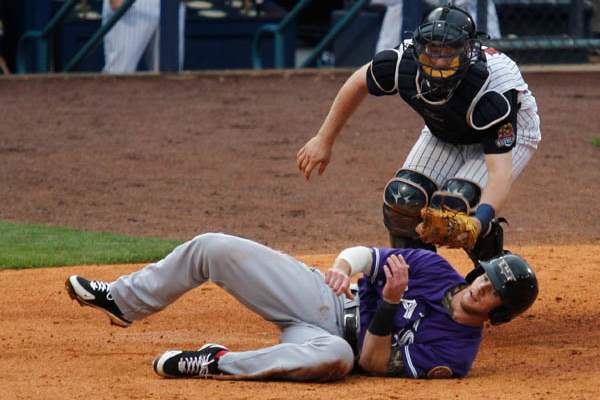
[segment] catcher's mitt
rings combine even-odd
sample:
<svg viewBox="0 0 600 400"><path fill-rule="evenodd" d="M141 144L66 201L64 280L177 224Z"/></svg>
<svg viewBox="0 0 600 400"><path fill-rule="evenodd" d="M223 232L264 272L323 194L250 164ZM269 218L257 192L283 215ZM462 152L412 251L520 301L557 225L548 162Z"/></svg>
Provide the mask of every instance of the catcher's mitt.
<svg viewBox="0 0 600 400"><path fill-rule="evenodd" d="M442 209L426 207L421 210L421 214L423 221L416 227L416 231L422 241L452 248L463 248L467 250L472 249L476 242L479 235L479 226L465 213L456 211L446 208Z"/></svg>

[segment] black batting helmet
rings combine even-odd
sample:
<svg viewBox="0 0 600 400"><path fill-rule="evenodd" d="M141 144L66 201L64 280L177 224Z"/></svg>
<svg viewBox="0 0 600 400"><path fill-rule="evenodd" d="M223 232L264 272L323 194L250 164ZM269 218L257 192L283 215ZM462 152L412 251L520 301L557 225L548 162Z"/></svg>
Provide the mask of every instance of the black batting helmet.
<svg viewBox="0 0 600 400"><path fill-rule="evenodd" d="M448 91L456 87L470 66L479 56L481 46L479 42L475 22L467 12L457 7L451 6L445 6L434 9L426 18L423 24L418 27L413 36L414 50L414 57L424 78L432 89L438 88Z"/></svg>
<svg viewBox="0 0 600 400"><path fill-rule="evenodd" d="M534 272L527 262L520 256L513 254L505 254L505 255L486 261L480 261L479 264L490 280L494 289L499 295L503 304L490 312L490 322L495 325L508 322L526 310L532 305L536 298L538 293L538 286L537 279Z"/></svg>

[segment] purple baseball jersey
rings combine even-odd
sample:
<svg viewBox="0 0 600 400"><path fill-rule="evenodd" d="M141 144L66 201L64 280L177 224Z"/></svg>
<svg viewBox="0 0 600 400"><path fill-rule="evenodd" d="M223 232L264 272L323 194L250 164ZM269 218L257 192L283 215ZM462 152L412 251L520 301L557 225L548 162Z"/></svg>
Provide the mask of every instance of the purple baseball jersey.
<svg viewBox="0 0 600 400"><path fill-rule="evenodd" d="M448 290L466 282L445 259L435 253L420 249L405 249L371 248L373 259L370 271L358 280L360 303L360 329L359 346L361 347L368 327L382 299L382 290L386 281L384 269L387 259L392 254L401 255L409 266L409 274L408 285L395 316L394 330L392 336L392 347L397 346L401 347L405 377L422 378L434 375L439 369L450 370L453 377L464 377L470 369L478 351L482 337L482 327L473 327L460 324L453 320L449 312L443 305L444 296Z"/></svg>

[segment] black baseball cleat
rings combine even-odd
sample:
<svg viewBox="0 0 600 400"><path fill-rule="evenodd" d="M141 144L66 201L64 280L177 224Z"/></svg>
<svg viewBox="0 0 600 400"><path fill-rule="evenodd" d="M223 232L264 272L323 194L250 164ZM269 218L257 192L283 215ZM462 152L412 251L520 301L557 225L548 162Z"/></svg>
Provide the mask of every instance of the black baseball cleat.
<svg viewBox="0 0 600 400"><path fill-rule="evenodd" d="M106 313L110 317L111 324L123 327L128 327L132 322L124 318L122 313L114 301L110 292L110 283L103 281L90 281L82 277L76 275L72 275L65 281L66 290L71 298L78 301L81 306L90 306L98 309Z"/></svg>
<svg viewBox="0 0 600 400"><path fill-rule="evenodd" d="M201 377L208 378L224 374L218 367L218 361L221 356L229 352L229 349L219 344L208 343L196 351L171 350L163 353L155 358L153 362L153 366L156 373L162 377L171 378L188 378Z"/></svg>

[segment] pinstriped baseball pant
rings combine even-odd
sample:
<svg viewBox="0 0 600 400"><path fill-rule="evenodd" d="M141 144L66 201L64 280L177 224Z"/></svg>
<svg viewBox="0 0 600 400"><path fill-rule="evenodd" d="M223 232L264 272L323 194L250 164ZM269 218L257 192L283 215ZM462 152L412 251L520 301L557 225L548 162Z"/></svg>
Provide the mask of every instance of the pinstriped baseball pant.
<svg viewBox="0 0 600 400"><path fill-rule="evenodd" d="M111 292L116 303L127 319L138 320L163 309L188 291L210 280L227 291L248 308L277 325L281 330L280 344L258 350L226 353L219 360L219 370L246 379L330 380L342 378L352 369L354 358L351 347L343 338L343 296L338 298L324 282L323 274L315 269L310 269L294 258L249 240L223 234L210 233L199 236L179 246L163 259L129 275L123 276L111 284Z"/></svg>
<svg viewBox="0 0 600 400"><path fill-rule="evenodd" d="M446 179L455 177L472 181L483 187L487 184L487 170L482 149L480 144L466 145L454 145L446 143L438 139L425 127L406 159L402 168L417 171L429 177L440 187ZM512 177L513 181L519 176L536 150L536 146L518 142L512 151Z"/></svg>

